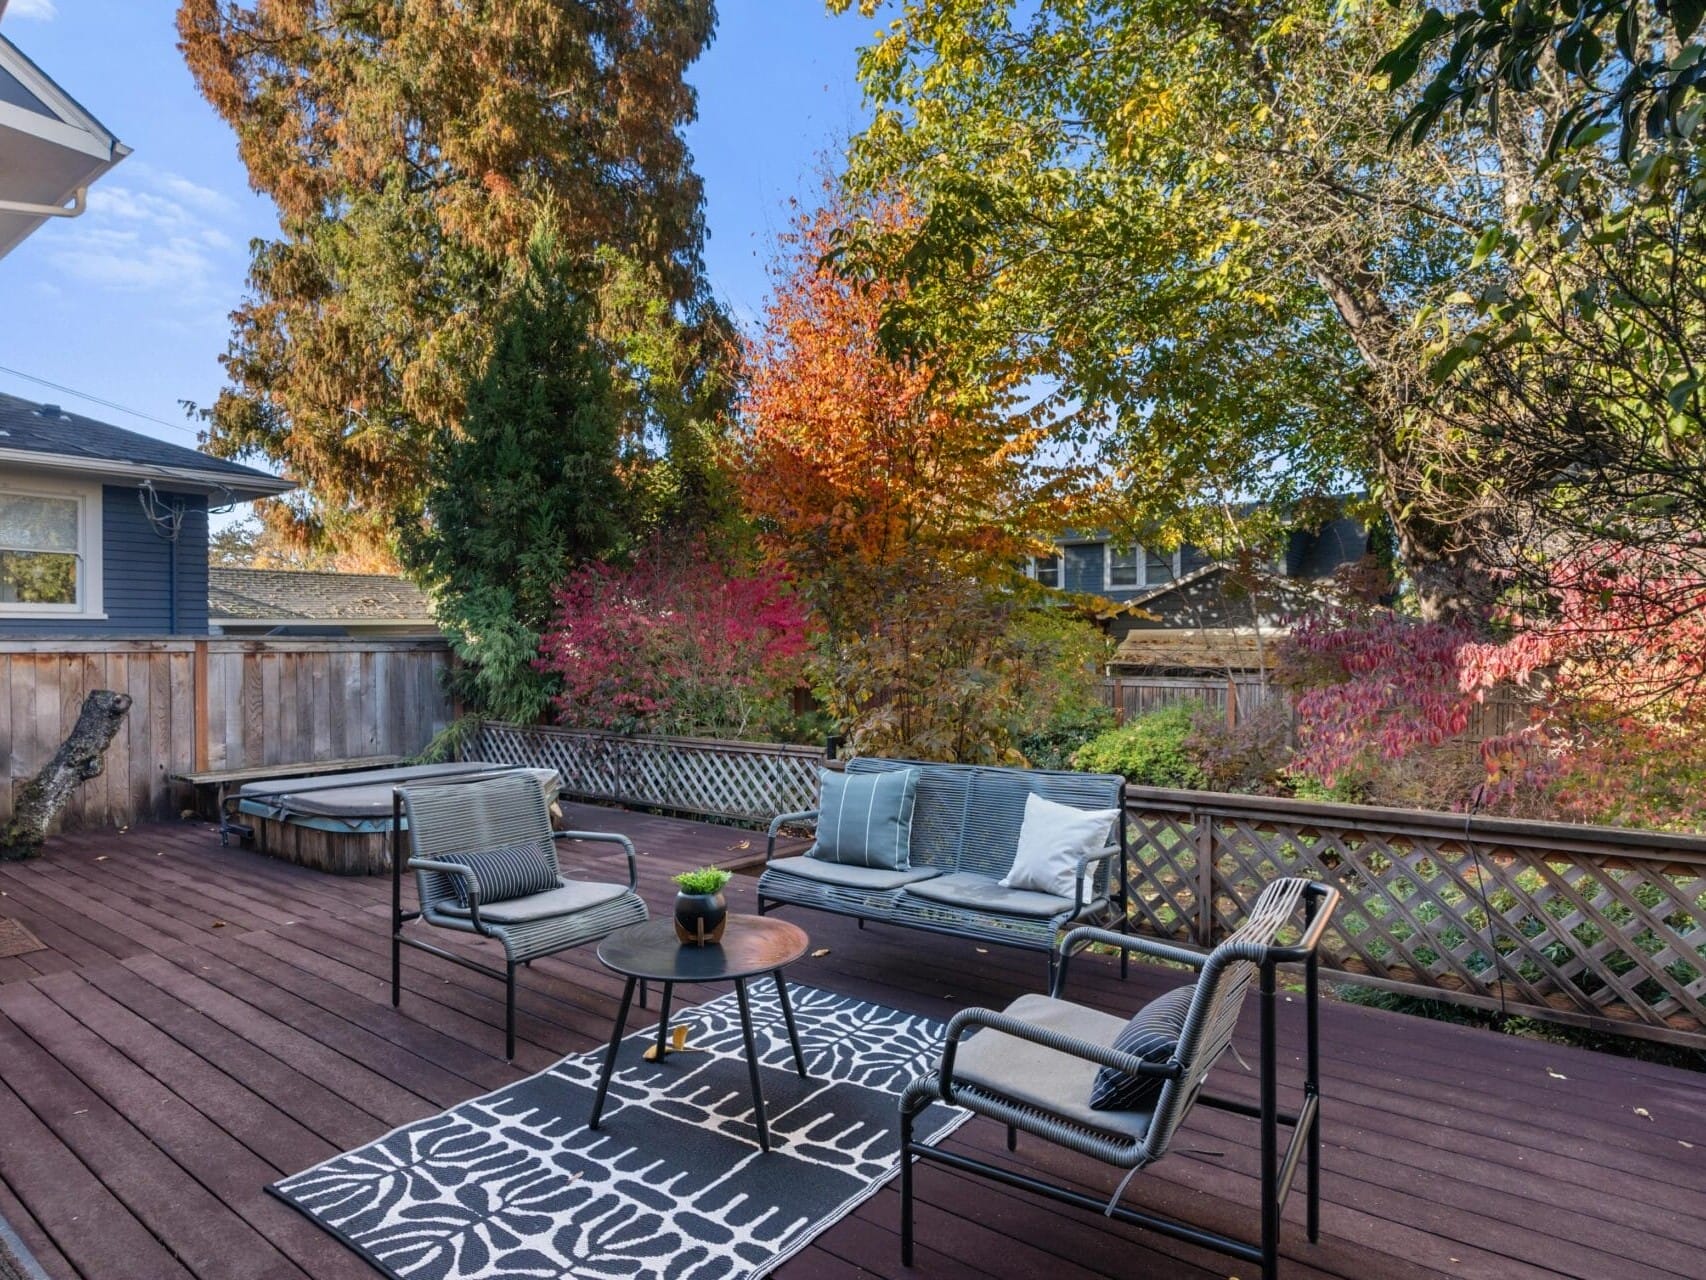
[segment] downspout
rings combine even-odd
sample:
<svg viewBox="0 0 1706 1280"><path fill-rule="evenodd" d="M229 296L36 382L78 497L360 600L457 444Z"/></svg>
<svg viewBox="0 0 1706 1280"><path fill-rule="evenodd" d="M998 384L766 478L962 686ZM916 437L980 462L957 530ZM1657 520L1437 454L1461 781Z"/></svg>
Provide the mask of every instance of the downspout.
<svg viewBox="0 0 1706 1280"><path fill-rule="evenodd" d="M51 217L74 218L82 215L86 210L88 186L82 186L75 189L70 207L51 204L36 204L16 201L0 200L0 212L19 214L37 217Z"/></svg>

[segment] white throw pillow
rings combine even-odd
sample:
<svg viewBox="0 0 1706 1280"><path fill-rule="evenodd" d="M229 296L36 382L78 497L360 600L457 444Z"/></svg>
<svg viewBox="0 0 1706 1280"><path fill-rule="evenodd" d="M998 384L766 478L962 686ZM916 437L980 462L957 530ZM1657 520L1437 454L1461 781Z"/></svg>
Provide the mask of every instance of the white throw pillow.
<svg viewBox="0 0 1706 1280"><path fill-rule="evenodd" d="M1110 841L1114 821L1121 815L1119 809L1085 810L1047 800L1033 793L1028 796L1014 863L1001 885L1008 888L1034 890L1068 898L1074 897L1074 880L1079 859L1102 850ZM1086 877L1084 900L1090 901L1093 879Z"/></svg>

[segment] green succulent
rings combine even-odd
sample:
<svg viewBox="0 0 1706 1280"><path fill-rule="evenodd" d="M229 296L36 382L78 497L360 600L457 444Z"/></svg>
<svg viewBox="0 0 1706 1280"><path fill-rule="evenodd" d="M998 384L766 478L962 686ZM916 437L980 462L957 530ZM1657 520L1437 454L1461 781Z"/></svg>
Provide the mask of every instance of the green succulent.
<svg viewBox="0 0 1706 1280"><path fill-rule="evenodd" d="M726 870L714 867L705 867L676 874L672 879L684 893L696 895L713 895L721 891L732 877L732 873Z"/></svg>

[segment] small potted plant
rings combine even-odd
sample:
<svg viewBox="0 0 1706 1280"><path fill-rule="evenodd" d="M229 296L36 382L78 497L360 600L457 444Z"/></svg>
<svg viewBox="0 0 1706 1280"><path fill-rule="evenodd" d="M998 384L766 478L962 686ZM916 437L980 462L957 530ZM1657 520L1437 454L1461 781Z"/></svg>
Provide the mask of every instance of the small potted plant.
<svg viewBox="0 0 1706 1280"><path fill-rule="evenodd" d="M729 871L713 867L706 867L674 875L673 879L678 887L674 913L675 933L684 945L705 946L719 943L724 931L728 914L723 889L731 878Z"/></svg>

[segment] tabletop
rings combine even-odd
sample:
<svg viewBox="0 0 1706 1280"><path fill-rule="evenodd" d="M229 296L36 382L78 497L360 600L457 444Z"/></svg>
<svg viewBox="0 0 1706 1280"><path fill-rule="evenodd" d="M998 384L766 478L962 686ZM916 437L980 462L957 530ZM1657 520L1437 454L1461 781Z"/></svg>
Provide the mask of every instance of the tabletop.
<svg viewBox="0 0 1706 1280"><path fill-rule="evenodd" d="M670 982L709 982L742 978L774 971L802 957L810 944L807 934L797 926L776 918L730 913L721 943L702 947L681 944L675 933L673 919L666 917L623 928L604 939L597 948L598 959L606 967L623 976Z"/></svg>

